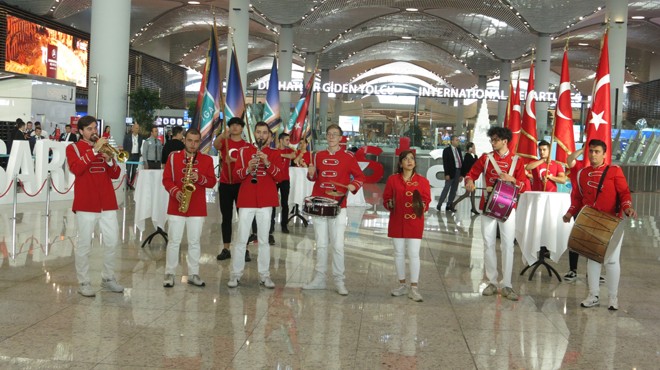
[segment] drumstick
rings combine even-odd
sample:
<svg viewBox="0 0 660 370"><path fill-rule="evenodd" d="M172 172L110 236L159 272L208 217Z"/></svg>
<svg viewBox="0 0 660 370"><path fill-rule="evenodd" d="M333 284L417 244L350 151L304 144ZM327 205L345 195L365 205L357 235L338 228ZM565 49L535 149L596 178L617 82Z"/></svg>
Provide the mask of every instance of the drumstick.
<svg viewBox="0 0 660 370"><path fill-rule="evenodd" d="M330 183L334 185L348 189L348 185L345 185L337 182L331 181Z"/></svg>

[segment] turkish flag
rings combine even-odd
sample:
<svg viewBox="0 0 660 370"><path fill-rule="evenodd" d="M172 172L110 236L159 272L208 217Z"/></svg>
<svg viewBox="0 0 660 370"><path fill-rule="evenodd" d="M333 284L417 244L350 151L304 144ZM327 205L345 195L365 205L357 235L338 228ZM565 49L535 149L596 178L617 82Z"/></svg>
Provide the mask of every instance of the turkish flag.
<svg viewBox="0 0 660 370"><path fill-rule="evenodd" d="M610 89L609 59L608 48L608 33L606 32L603 39L599 63L594 84L592 104L587 115L586 130L586 146L593 139L602 140L606 145L611 146L611 112ZM613 148L608 148L605 157L605 163L610 165ZM584 155L583 161L585 165L589 165L588 155Z"/></svg>
<svg viewBox="0 0 660 370"><path fill-rule="evenodd" d="M562 68L561 72L558 99L555 112L554 139L557 143L556 155L555 159L566 167L568 156L575 151L575 143L573 131L573 125L571 101L571 89L569 73L567 51L565 51L563 57Z"/></svg>
<svg viewBox="0 0 660 370"><path fill-rule="evenodd" d="M508 144L509 150L515 153L519 142L521 130L521 117L520 94L520 82L518 79L515 95L513 95L511 106L511 113L508 120L508 127L512 133L512 140Z"/></svg>
<svg viewBox="0 0 660 370"><path fill-rule="evenodd" d="M514 93L515 94L513 85L513 81L510 82L509 97L507 103L503 125L504 129L509 127L509 119L511 115L511 111L513 102L515 97Z"/></svg>
<svg viewBox="0 0 660 370"><path fill-rule="evenodd" d="M517 149L517 154L523 158L524 163L528 163L538 158L537 153L537 145L536 122L535 110L536 94L534 88L534 64L532 63L530 69L527 93L524 112L523 110L521 133Z"/></svg>

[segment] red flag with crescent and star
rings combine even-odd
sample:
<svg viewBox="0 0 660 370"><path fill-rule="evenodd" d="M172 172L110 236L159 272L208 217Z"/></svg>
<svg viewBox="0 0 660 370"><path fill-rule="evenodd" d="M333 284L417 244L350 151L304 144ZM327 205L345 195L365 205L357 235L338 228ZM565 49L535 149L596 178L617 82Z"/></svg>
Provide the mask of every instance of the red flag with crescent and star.
<svg viewBox="0 0 660 370"><path fill-rule="evenodd" d="M524 163L528 163L531 161L537 160L537 148L536 109L535 111L536 94L534 88L534 64L532 63L530 69L525 107L523 113L520 140L516 152L523 159Z"/></svg>
<svg viewBox="0 0 660 370"><path fill-rule="evenodd" d="M593 139L603 140L608 147L605 157L605 163L610 165L613 148L608 148L611 144L611 112L610 89L609 57L608 48L608 32L606 32L603 38L601 53L594 83L592 104L587 115L586 130L586 140L585 145L588 145L589 141ZM584 155L583 161L585 166L589 164L588 156Z"/></svg>
<svg viewBox="0 0 660 370"><path fill-rule="evenodd" d="M507 128L511 129L512 135L512 139L508 146L509 150L515 153L519 142L521 130L521 117L520 94L520 80L518 79L515 93L513 96L511 103L511 113L508 119L508 124Z"/></svg>
<svg viewBox="0 0 660 370"><path fill-rule="evenodd" d="M568 64L567 50L564 50L558 97L555 113L554 138L557 144L555 159L566 167L568 156L575 151L575 142L573 130L573 125L571 101L571 88Z"/></svg>

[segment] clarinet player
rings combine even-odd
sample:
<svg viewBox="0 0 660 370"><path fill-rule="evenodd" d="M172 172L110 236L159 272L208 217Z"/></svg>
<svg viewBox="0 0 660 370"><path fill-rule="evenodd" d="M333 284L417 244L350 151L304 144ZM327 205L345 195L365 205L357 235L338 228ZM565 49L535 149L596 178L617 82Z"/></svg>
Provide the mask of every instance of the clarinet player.
<svg viewBox="0 0 660 370"><path fill-rule="evenodd" d="M188 284L201 287L205 286L205 282L199 277L199 261L201 252L200 243L202 229L207 212L206 205L206 188L212 188L216 183L212 158L207 155L198 152L201 140L201 134L197 129L191 128L185 134L184 141L185 149L173 152L169 156L163 174L162 182L169 195L168 212L168 233L169 239L167 247L165 275L163 286L167 288L174 286L176 270L178 265L180 244L183 234L184 228L187 228L188 250L187 260L188 264Z"/></svg>

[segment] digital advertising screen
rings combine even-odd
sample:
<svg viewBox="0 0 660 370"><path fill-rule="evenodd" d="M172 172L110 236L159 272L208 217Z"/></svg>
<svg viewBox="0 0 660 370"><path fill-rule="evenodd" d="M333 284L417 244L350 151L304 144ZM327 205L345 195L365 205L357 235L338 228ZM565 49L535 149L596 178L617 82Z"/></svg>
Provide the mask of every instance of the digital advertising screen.
<svg viewBox="0 0 660 370"><path fill-rule="evenodd" d="M81 87L87 87L87 72L89 41L7 14L7 31L5 61L5 70L11 72L41 76L72 82Z"/></svg>
<svg viewBox="0 0 660 370"><path fill-rule="evenodd" d="M340 127L344 133L355 132L360 132L360 116L344 116L340 115L339 118L338 123Z"/></svg>

